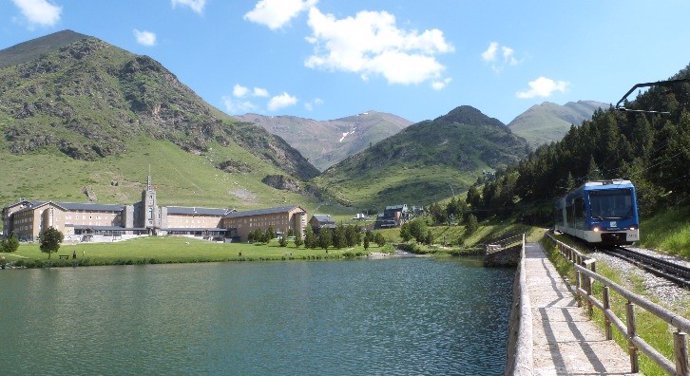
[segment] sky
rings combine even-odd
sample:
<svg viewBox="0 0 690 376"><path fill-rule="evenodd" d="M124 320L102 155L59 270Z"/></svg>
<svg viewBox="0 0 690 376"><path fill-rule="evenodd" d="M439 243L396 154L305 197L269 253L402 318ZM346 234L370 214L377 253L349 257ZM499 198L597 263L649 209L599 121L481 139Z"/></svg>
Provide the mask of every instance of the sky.
<svg viewBox="0 0 690 376"><path fill-rule="evenodd" d="M189 0L0 0L0 49L65 29L90 35L137 54L147 55L159 61L207 102L229 114L289 115L320 120L336 119L372 110L391 113L415 122L436 118L461 105L470 105L506 123L535 104L547 101L559 104L580 100L593 100L615 104L634 83L665 80L690 63L690 0L616 0L502 1L480 0Z"/></svg>

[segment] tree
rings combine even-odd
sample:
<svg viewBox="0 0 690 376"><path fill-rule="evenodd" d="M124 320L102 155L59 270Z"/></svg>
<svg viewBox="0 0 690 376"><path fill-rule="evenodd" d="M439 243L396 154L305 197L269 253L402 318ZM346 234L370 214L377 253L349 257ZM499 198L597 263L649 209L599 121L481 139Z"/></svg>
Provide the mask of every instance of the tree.
<svg viewBox="0 0 690 376"><path fill-rule="evenodd" d="M294 243L296 248L299 248L303 243L303 241L301 237L299 236L295 236Z"/></svg>
<svg viewBox="0 0 690 376"><path fill-rule="evenodd" d="M410 227L409 223L405 223L401 226L400 233L400 237L401 237L403 241L407 242L408 241L412 238L412 236L410 232Z"/></svg>
<svg viewBox="0 0 690 376"><path fill-rule="evenodd" d="M318 242L318 246L327 251L328 247L332 245L332 237L331 230L326 228L322 228L319 232Z"/></svg>
<svg viewBox="0 0 690 376"><path fill-rule="evenodd" d="M315 248L316 246L315 235L313 231L312 226L308 225L305 230L305 238L304 240L305 248Z"/></svg>
<svg viewBox="0 0 690 376"><path fill-rule="evenodd" d="M369 238L365 236L363 244L363 246L366 252L367 250L368 252L369 244Z"/></svg>
<svg viewBox="0 0 690 376"><path fill-rule="evenodd" d="M281 236L279 239L279 246L282 247L287 247L288 242L287 241L287 237L285 236Z"/></svg>
<svg viewBox="0 0 690 376"><path fill-rule="evenodd" d="M340 249L347 245L346 244L346 233L345 226L341 223L339 224L338 224L333 235L332 239L332 243L335 249Z"/></svg>
<svg viewBox="0 0 690 376"><path fill-rule="evenodd" d="M431 230L428 230L425 239L425 244L429 245L433 244L434 238Z"/></svg>
<svg viewBox="0 0 690 376"><path fill-rule="evenodd" d="M383 235L379 232L377 233L376 234L374 240L376 244L380 247L384 246L386 243L386 241Z"/></svg>
<svg viewBox="0 0 690 376"><path fill-rule="evenodd" d="M348 247L352 247L359 244L361 241L360 233L361 229L357 226L353 225L348 225L345 229L345 236L346 244Z"/></svg>
<svg viewBox="0 0 690 376"><path fill-rule="evenodd" d="M471 234L478 230L479 224L478 226L478 221L475 215L473 214L469 214L466 223L466 232L467 234Z"/></svg>
<svg viewBox="0 0 690 376"><path fill-rule="evenodd" d="M419 219L415 219L409 223L409 231L411 236L415 238L418 243L423 243L425 239L426 235L426 223Z"/></svg>
<svg viewBox="0 0 690 376"><path fill-rule="evenodd" d="M48 253L49 260L52 252L57 252L60 247L60 243L64 240L64 235L58 230L52 227L50 227L42 231L39 236L40 244L40 250L45 253Z"/></svg>
<svg viewBox="0 0 690 376"><path fill-rule="evenodd" d="M0 243L0 252L15 252L18 248L19 244L18 240L14 234L11 234L7 239L3 239Z"/></svg>
<svg viewBox="0 0 690 376"><path fill-rule="evenodd" d="M587 173L587 180L590 181L597 180L601 180L603 177L595 161L593 156L590 157L589 165Z"/></svg>

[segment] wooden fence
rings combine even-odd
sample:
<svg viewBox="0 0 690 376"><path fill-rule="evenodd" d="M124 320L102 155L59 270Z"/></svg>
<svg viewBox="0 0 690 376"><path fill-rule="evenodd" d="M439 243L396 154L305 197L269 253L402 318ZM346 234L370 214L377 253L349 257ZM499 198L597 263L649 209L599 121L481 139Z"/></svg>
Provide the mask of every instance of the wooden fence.
<svg viewBox="0 0 690 376"><path fill-rule="evenodd" d="M679 376L690 376L690 372L688 368L688 338L687 334L690 330L690 320L672 312L644 298L629 291L610 280L596 273L596 261L548 234L548 238L554 242L561 254L573 263L576 271L576 289L580 302L585 300L591 317L594 306L603 312L607 339L612 339L612 326L627 338L632 373L639 373L639 364L638 355L640 351L661 367L667 374ZM674 354L675 364L637 335L635 313L636 306L643 309L663 320L674 328ZM627 300L625 322L616 316L610 307L610 295L611 289ZM592 293L594 281L600 283L603 288L602 302L598 300Z"/></svg>

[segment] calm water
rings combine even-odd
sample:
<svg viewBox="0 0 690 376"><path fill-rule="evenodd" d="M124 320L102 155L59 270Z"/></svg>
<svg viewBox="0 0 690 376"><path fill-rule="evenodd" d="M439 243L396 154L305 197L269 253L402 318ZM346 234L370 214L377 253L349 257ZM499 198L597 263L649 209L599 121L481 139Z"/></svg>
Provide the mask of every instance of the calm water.
<svg viewBox="0 0 690 376"><path fill-rule="evenodd" d="M237 263L69 268L50 270L17 270L0 272L0 375L503 375L513 269L485 269L462 260L398 259L375 261Z"/></svg>

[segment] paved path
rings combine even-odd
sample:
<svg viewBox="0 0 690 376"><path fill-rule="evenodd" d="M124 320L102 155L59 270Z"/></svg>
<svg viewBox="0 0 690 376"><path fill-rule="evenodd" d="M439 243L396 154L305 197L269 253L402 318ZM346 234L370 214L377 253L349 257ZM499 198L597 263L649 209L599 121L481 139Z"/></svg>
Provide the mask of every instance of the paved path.
<svg viewBox="0 0 690 376"><path fill-rule="evenodd" d="M587 318L586 308L579 308L572 294L552 264L545 255L541 245L537 243L527 243L526 248L526 280L528 286L533 319L533 343L534 375L631 375L629 357L613 340L606 340L604 331Z"/></svg>

